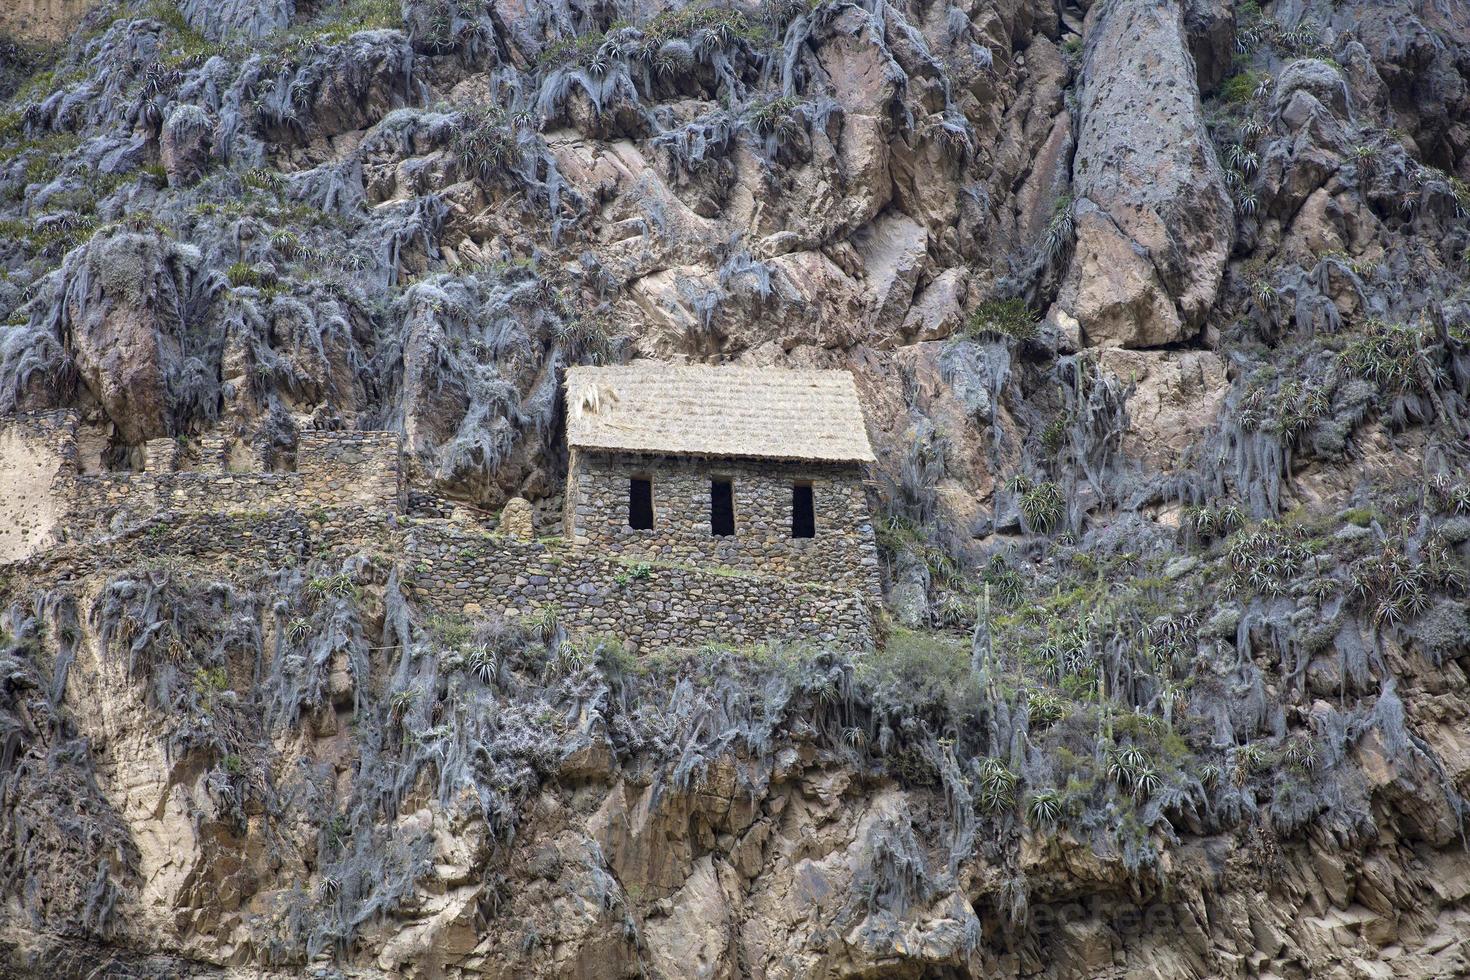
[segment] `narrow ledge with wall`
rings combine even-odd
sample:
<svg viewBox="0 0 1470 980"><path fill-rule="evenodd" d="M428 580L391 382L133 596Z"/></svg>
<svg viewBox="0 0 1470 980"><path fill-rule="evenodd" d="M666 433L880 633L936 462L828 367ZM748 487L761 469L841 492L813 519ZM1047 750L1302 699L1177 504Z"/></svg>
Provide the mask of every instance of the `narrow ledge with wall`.
<svg viewBox="0 0 1470 980"><path fill-rule="evenodd" d="M6 575L37 579L72 576L170 555L235 564L290 565L327 551L372 549L396 564L404 592L426 611L453 616L551 617L573 637L614 637L634 650L797 641L863 649L874 642L880 586L876 544L862 473L872 457L851 377L845 372L636 365L622 368L571 368L567 381L569 468L563 537L535 541L525 501L511 501L498 534L442 518L410 517L407 502L423 489L407 485L400 435L391 432L301 430L291 471L240 470L242 455L217 434L189 444L171 439L152 440L133 457L142 469L107 472L79 461L85 436L77 413L66 411L0 418L0 566Z"/></svg>

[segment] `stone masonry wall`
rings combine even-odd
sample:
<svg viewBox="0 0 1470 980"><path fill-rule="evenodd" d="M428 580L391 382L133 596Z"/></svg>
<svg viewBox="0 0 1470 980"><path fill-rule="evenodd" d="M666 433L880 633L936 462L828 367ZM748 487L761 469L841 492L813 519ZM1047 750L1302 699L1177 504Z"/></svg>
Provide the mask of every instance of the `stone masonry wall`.
<svg viewBox="0 0 1470 980"><path fill-rule="evenodd" d="M716 641L747 645L778 640L819 642L857 649L871 647L875 634L869 604L860 592L747 573L706 571L691 567L624 559L548 542L521 542L440 522L415 522L407 533L403 559L408 592L418 602L443 614L472 616L491 612L512 617L537 613L546 606L555 607L559 621L573 636L614 636L636 649L697 646Z"/></svg>
<svg viewBox="0 0 1470 980"><path fill-rule="evenodd" d="M298 435L296 475L302 478L304 490L316 505L339 506L353 504L399 511L404 509L405 497L400 478L401 461L400 438L396 433L376 431L327 431L305 430Z"/></svg>
<svg viewBox="0 0 1470 980"><path fill-rule="evenodd" d="M366 550L397 561L405 593L424 609L451 616L501 615L509 618L536 615L547 606L555 607L560 624L574 637L616 637L634 650L697 647L714 641L746 646L777 641L812 642L863 650L874 642L872 607L856 592L743 573L714 573L693 568L615 559L575 550L563 542L522 542L441 520L383 519L382 515L348 507L232 514L160 513L99 548L77 543L42 552L7 568L7 580L50 583L157 559L226 563L233 568L292 566L330 554L339 557Z"/></svg>
<svg viewBox="0 0 1470 980"><path fill-rule="evenodd" d="M579 451L572 455L567 492L567 536L580 547L628 559L646 559L725 568L838 586L876 596L880 589L876 542L859 465L851 464L715 460ZM736 534L716 537L710 529L711 478L730 479L733 487ZM652 478L655 518L652 530L636 530L627 525L629 482L634 475ZM817 533L810 539L791 538L792 485L803 482L812 484Z"/></svg>
<svg viewBox="0 0 1470 980"><path fill-rule="evenodd" d="M260 512L292 508L356 506L382 512L401 511L399 479L399 440L395 433L302 431L298 440L298 470L279 473L233 473L217 471L176 471L116 472L76 477L66 489L69 505L66 524L72 535L82 537L112 529L118 523L140 520L155 512L214 513Z"/></svg>
<svg viewBox="0 0 1470 980"><path fill-rule="evenodd" d="M8 566L0 584L24 579L35 585L75 579L102 570L161 560L227 564L232 569L261 567L276 568L300 565L313 558L338 558L365 551L396 557L401 551L402 533L377 515L351 507L233 514L162 513L110 540L104 549L80 543L62 545Z"/></svg>

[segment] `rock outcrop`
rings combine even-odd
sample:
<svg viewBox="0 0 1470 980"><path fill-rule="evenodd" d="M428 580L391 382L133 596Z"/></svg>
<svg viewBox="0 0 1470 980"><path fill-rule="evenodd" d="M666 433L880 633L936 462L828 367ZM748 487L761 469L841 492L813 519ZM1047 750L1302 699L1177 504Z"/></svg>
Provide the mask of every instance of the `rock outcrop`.
<svg viewBox="0 0 1470 980"><path fill-rule="evenodd" d="M1157 346L1186 339L1196 333L1216 300L1234 235L1233 208L1204 122L1181 4L1101 2L1089 10L1079 111L1077 149L1073 165L1076 235L1075 255L1059 302L1079 321L1090 344L1107 346Z"/></svg>

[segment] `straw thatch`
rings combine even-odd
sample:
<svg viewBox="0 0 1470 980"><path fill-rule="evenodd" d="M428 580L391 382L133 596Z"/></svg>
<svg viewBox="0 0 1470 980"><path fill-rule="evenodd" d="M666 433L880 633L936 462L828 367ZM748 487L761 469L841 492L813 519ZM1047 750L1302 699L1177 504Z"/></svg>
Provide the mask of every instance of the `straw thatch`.
<svg viewBox="0 0 1470 980"><path fill-rule="evenodd" d="M838 462L870 462L874 461L852 375L847 371L688 366L646 361L618 367L577 367L567 370L568 443L577 448L665 454Z"/></svg>

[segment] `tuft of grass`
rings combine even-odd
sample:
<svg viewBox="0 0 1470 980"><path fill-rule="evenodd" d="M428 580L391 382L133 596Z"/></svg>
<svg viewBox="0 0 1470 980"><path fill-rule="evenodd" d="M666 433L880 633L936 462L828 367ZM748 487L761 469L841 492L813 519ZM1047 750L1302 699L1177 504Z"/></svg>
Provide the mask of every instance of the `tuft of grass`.
<svg viewBox="0 0 1470 980"><path fill-rule="evenodd" d="M1063 796L1053 787L1036 791L1026 799L1026 822L1035 828L1040 829L1054 827L1060 819L1064 811Z"/></svg>
<svg viewBox="0 0 1470 980"><path fill-rule="evenodd" d="M521 154L514 121L500 106L478 105L462 109L451 138L451 148L463 173L484 183L492 182L512 171Z"/></svg>
<svg viewBox="0 0 1470 980"><path fill-rule="evenodd" d="M1018 777L1002 762L996 758L986 757L980 759L976 765L976 801L981 810L987 813L998 813L1014 806Z"/></svg>
<svg viewBox="0 0 1470 980"><path fill-rule="evenodd" d="M365 31L403 28L402 10L398 0L339 0L338 3L319 6L317 15L311 22L292 32L305 36L324 38L329 43L342 43L358 33Z"/></svg>
<svg viewBox="0 0 1470 980"><path fill-rule="evenodd" d="M1072 242L1075 226L1075 214L1073 198L1069 195L1061 195L1054 203L1053 212L1048 224L1043 244L1048 260L1054 262L1064 254Z"/></svg>
<svg viewBox="0 0 1470 980"><path fill-rule="evenodd" d="M1028 527L1036 533L1049 534L1060 526L1065 515L1065 495L1059 484L1052 482L1034 483L1024 477L1017 477L1011 481L1012 488L1019 496L1018 505Z"/></svg>
<svg viewBox="0 0 1470 980"><path fill-rule="evenodd" d="M544 69L577 67L599 73L606 71L612 59L623 58L654 64L663 45L672 40L686 40L707 48L727 49L736 44L756 45L768 41L770 36L765 26L733 8L703 3L696 3L682 8L664 12L641 24L634 25L627 21L615 21L603 32L592 32L558 40L544 49L537 62ZM621 52L613 52L603 46L609 37L635 25L642 39Z"/></svg>
<svg viewBox="0 0 1470 980"><path fill-rule="evenodd" d="M1423 386L1418 367L1422 350L1430 339L1426 331L1419 328L1375 322L1369 324L1366 331L1348 343L1339 355L1338 368L1348 375L1363 378L1372 382L1382 390L1395 393Z"/></svg>
<svg viewBox="0 0 1470 980"><path fill-rule="evenodd" d="M1261 84L1268 76L1262 71L1246 70L1230 77L1221 86L1221 97L1227 104L1238 105L1250 102L1255 96Z"/></svg>
<svg viewBox="0 0 1470 980"><path fill-rule="evenodd" d="M747 114L747 120L752 130L761 135L768 135L775 131L786 122L797 107L801 105L801 99L791 96L783 96L767 101L755 103Z"/></svg>
<svg viewBox="0 0 1470 980"><path fill-rule="evenodd" d="M262 285L263 278L258 270L253 266L242 261L234 263L227 268L226 275L233 287L258 287Z"/></svg>
<svg viewBox="0 0 1470 980"><path fill-rule="evenodd" d="M1038 317L1021 298L991 300L981 304L971 317L965 334L972 337L987 333L1013 337L1021 341L1036 337Z"/></svg>
<svg viewBox="0 0 1470 980"><path fill-rule="evenodd" d="M264 167L257 167L247 171L241 175L241 183L246 189L262 190L278 194L285 186L285 177L277 171Z"/></svg>

